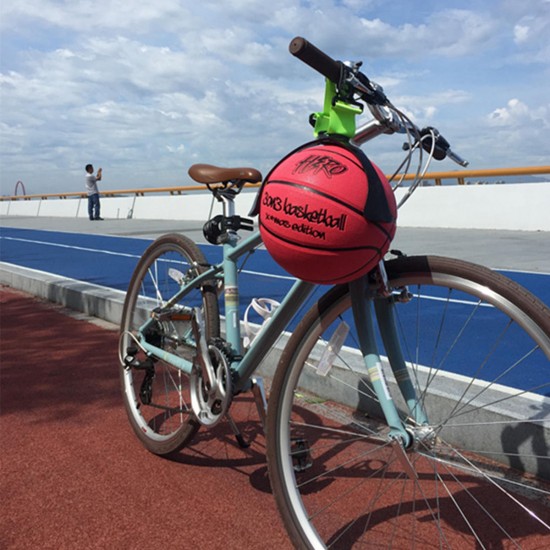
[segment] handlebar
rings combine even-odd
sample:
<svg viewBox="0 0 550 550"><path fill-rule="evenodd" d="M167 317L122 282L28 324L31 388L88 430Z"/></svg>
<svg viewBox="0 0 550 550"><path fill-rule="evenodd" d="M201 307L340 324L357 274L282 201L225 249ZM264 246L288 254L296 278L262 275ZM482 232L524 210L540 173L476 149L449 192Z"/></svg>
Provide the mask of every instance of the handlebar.
<svg viewBox="0 0 550 550"><path fill-rule="evenodd" d="M289 47L290 53L336 84L340 84L343 64L333 59L302 37L296 37L290 42Z"/></svg>
<svg viewBox="0 0 550 550"><path fill-rule="evenodd" d="M290 53L324 76L336 85L339 92L344 94L353 103L353 96L356 95L367 104L375 120L359 129L353 141L360 144L382 133L400 133L411 132L418 143L427 151L432 153L434 158L438 160L448 158L462 166L467 166L468 162L452 151L448 142L435 128L429 127L421 130L409 120L404 121L400 116L395 116L394 112L399 113L385 95L381 87L370 81L366 75L358 70L362 63L350 64L335 60L308 41L302 37L295 37L289 44Z"/></svg>

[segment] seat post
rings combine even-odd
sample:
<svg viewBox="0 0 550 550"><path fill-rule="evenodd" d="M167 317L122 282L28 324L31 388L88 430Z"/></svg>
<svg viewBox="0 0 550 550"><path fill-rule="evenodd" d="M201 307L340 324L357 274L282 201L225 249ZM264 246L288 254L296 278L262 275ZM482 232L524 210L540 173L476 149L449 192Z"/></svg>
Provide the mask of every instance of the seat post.
<svg viewBox="0 0 550 550"><path fill-rule="evenodd" d="M223 207L223 213L224 217L230 217L235 215L235 205L234 201L235 199L235 195L230 188L222 191L218 191L217 196L218 194L218 200L222 201Z"/></svg>
<svg viewBox="0 0 550 550"><path fill-rule="evenodd" d="M223 216L225 220L232 218L235 214L235 201L236 193L232 189L228 188L229 189L218 190L216 194L219 201L221 201L223 206ZM236 230L229 227L227 229L228 241L235 244L239 240L239 236Z"/></svg>

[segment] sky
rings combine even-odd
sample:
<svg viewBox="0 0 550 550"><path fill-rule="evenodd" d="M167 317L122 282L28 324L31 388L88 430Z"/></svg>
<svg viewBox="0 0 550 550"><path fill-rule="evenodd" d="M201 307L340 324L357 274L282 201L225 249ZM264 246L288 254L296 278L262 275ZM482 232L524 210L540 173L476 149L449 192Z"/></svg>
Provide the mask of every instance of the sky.
<svg viewBox="0 0 550 550"><path fill-rule="evenodd" d="M13 194L17 181L23 181L27 194L81 191L84 187L84 167L88 162L103 169L102 190L191 185L187 170L194 163L256 167L265 174L286 153L312 137L308 114L321 109L324 87L323 78L287 52L292 37L303 36L336 59L363 61L363 72L382 86L390 99L419 125L436 126L455 150L469 161L471 169L550 165L550 0L392 0L192 0L19 0L2 3L0 10L0 194ZM390 174L403 159L403 136L382 136L363 147L369 158ZM432 164L431 170L459 169L450 160Z"/></svg>

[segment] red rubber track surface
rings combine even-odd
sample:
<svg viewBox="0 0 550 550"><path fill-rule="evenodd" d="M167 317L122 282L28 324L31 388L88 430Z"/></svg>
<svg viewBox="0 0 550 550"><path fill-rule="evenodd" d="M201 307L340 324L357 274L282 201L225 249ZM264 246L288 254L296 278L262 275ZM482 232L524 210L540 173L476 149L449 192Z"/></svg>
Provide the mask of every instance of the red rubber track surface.
<svg viewBox="0 0 550 550"><path fill-rule="evenodd" d="M116 353L118 333L112 326L101 326L76 317L65 310L14 290L0 286L0 549L164 549L192 550L271 549L284 550L292 548L276 510L267 475L264 438L254 403L249 397L237 398L232 408L233 416L251 445L246 451L238 447L227 423L223 422L211 431L201 430L190 447L167 460L148 453L137 441L128 423L120 394ZM520 535L525 548L548 548L548 541L539 533L514 533ZM453 547L467 549L458 528L450 540ZM437 548L437 541L418 540L418 548ZM377 544L387 546L389 533L377 532ZM503 548L497 539L494 548Z"/></svg>
<svg viewBox="0 0 550 550"><path fill-rule="evenodd" d="M200 430L192 446L169 460L154 456L141 447L128 425L120 393L117 368L117 332L70 316L59 308L7 288L0 288L1 383L0 420L0 549L85 549L94 548L139 549L291 549L268 485L264 440L254 403L248 397L236 402L233 412L245 436L253 441L247 450L239 449L225 421L212 431Z"/></svg>

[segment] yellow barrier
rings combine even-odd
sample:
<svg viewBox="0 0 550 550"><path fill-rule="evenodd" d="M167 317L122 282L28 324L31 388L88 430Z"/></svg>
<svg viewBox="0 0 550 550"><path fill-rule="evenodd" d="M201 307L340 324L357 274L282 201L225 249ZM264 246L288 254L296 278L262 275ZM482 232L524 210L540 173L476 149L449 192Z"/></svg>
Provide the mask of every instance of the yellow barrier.
<svg viewBox="0 0 550 550"><path fill-rule="evenodd" d="M538 166L536 167L521 167L497 169L467 170L427 173L421 180L426 181L434 181L436 185L441 185L442 179L455 179L459 185L465 185L465 178L476 178L499 177L526 175L539 175L550 174L550 166ZM128 196L126 195L144 196L148 194L159 194L168 193L172 195L179 195L196 191L205 190L205 185L197 186L162 187L150 188L115 190L102 190L100 194L103 197ZM0 201L31 200L36 199L45 200L53 198L63 199L74 198L87 198L86 192L70 192L68 193L59 193L39 194L4 196L0 197ZM405 180L411 180L415 178L414 174L405 175ZM258 187L260 183L248 184L245 187Z"/></svg>

